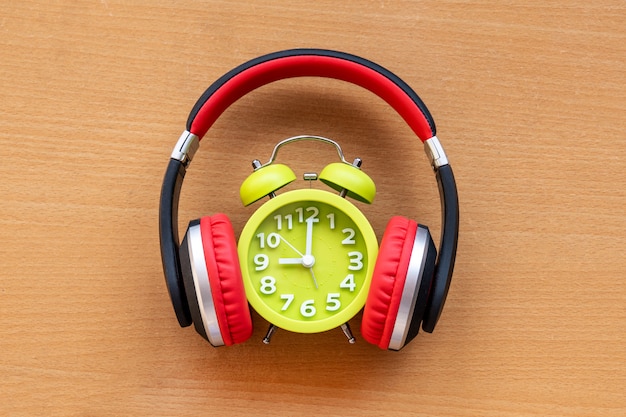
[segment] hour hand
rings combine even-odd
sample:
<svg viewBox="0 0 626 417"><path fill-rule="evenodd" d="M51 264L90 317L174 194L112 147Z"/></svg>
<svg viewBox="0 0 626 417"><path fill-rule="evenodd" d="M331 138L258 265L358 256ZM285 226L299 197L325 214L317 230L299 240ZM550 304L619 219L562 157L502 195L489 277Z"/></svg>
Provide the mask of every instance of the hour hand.
<svg viewBox="0 0 626 417"><path fill-rule="evenodd" d="M302 265L303 261L303 258L279 258L278 262L282 265Z"/></svg>

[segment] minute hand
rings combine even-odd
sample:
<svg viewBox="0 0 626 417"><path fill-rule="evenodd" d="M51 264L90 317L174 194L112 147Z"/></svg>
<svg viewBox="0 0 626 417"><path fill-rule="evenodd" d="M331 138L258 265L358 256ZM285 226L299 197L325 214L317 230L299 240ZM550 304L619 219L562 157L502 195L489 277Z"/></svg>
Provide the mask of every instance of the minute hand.
<svg viewBox="0 0 626 417"><path fill-rule="evenodd" d="M306 236L306 243L305 254L302 259L302 264L309 269L316 288L318 288L318 284L312 267L314 266L315 260L314 256L312 254L312 241L313 227L313 223L318 221L318 219L310 218L306 220L307 225Z"/></svg>
<svg viewBox="0 0 626 417"><path fill-rule="evenodd" d="M310 218L306 220L307 225L306 234L306 238L305 255L312 255L312 243L313 227L313 223L318 221L319 220L312 218Z"/></svg>

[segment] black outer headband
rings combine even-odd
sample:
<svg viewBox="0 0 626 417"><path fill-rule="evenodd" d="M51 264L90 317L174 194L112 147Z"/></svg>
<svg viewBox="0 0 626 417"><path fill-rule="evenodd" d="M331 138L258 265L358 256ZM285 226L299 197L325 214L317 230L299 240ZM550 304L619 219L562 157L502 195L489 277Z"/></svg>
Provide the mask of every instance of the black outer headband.
<svg viewBox="0 0 626 417"><path fill-rule="evenodd" d="M191 314L188 300L185 294L179 252L178 212L180 192L186 169L183 163L175 159L170 159L163 182L160 199L159 222L159 231L162 262L166 283L176 316L181 327L186 327L192 324Z"/></svg>
<svg viewBox="0 0 626 417"><path fill-rule="evenodd" d="M162 187L159 218L162 262L168 289L179 324L183 327L189 326L192 321L188 302L184 290L179 256L178 207L180 192L187 166L177 159L171 158L167 168ZM425 331L432 332L441 314L451 281L457 248L459 220L458 196L453 173L449 163L435 168L436 176L439 187L442 210L442 229L439 253L432 286L422 325ZM366 69L375 71L396 86L411 100L425 120L433 136L435 135L435 123L430 113L420 98L406 83L389 71L377 64L359 57L341 52L316 49L296 49L278 52L259 57L245 63L230 71L212 84L199 99L193 108L187 122L187 129L192 132L193 125L206 102L214 96L230 80L248 70L271 61L292 57L306 57L311 56L332 58L356 64ZM352 82L349 78L343 76L344 81ZM335 78L333 73L326 77ZM244 95L249 91L245 91L240 95ZM261 82L258 86L265 84Z"/></svg>

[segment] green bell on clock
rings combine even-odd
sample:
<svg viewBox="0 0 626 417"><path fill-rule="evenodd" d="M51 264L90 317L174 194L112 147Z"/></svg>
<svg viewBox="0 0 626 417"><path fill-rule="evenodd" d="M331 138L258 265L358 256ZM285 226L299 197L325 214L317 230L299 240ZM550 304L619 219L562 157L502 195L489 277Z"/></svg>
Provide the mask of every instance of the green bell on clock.
<svg viewBox="0 0 626 417"><path fill-rule="evenodd" d="M375 184L371 178L356 166L340 162L328 164L322 171L319 176L320 180L330 187L340 192L345 191L347 196L362 202L370 204L373 202L376 192ZM357 159L356 163L360 164L360 160Z"/></svg>
<svg viewBox="0 0 626 417"><path fill-rule="evenodd" d="M244 181L240 188L240 197L243 204L247 206L255 202L264 197L273 193L296 179L294 172L287 166L283 164L273 164L261 167L259 164L255 171ZM253 165L259 162L254 160Z"/></svg>

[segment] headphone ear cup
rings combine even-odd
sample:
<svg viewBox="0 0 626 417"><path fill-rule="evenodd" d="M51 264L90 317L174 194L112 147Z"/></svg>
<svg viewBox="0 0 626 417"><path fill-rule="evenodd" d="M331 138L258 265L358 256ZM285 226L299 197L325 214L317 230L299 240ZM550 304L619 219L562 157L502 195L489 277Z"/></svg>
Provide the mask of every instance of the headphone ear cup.
<svg viewBox="0 0 626 417"><path fill-rule="evenodd" d="M428 228L403 217L395 217L390 220L383 236L362 320L362 335L364 339L382 349L399 350L417 335L427 302L436 259L436 250Z"/></svg>
<svg viewBox="0 0 626 417"><path fill-rule="evenodd" d="M232 226L227 217L221 213L191 222L181 246L181 263L187 296L190 301L190 308L194 325L198 333L215 346L230 345L246 341L252 335L252 322L243 284L237 252L237 247Z"/></svg>

